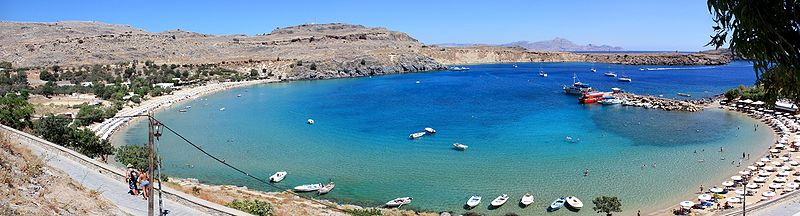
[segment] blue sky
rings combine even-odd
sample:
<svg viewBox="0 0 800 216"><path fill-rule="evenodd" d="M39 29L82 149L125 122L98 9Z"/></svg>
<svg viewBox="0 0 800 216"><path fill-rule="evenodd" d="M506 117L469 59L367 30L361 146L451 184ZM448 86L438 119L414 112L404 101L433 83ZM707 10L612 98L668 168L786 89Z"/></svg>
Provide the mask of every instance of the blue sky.
<svg viewBox="0 0 800 216"><path fill-rule="evenodd" d="M250 35L269 32L275 28L314 22L319 23L340 22L358 24L373 27L382 27L405 32L427 44L446 43L503 43L521 40L535 41L563 37L580 44L605 44L622 46L629 50L671 50L692 51L710 49L704 46L710 39L713 23L704 0L683 0L653 1L649 0L571 1L433 1L379 1L237 1L163 1L117 1L113 0L97 1L78 0L70 1L2 0L0 4L0 21L37 21L88 20L119 24L125 24L151 31L161 31L178 28L190 31L213 34L246 34Z"/></svg>

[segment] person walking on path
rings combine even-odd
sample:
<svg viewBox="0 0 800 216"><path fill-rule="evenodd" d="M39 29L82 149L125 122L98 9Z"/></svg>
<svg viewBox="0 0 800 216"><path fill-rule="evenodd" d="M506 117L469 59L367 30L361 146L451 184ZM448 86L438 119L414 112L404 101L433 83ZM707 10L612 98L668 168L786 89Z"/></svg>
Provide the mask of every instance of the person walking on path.
<svg viewBox="0 0 800 216"><path fill-rule="evenodd" d="M146 172L140 172L139 176L138 177L139 186L140 186L143 193L144 199L147 200L149 196L150 192L149 187L150 183L149 178Z"/></svg>
<svg viewBox="0 0 800 216"><path fill-rule="evenodd" d="M139 174L137 170L135 168L134 169L132 164L127 164L127 168L125 176L126 182L128 183L129 187L129 191L128 193L135 196L139 194L137 187L138 178Z"/></svg>

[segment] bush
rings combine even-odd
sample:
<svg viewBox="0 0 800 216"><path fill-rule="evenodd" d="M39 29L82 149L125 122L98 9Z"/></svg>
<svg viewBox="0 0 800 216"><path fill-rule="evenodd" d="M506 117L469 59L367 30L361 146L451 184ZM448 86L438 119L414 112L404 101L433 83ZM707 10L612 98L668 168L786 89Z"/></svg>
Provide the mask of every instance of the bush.
<svg viewBox="0 0 800 216"><path fill-rule="evenodd" d="M148 164L149 156L149 151L146 146L130 145L124 145L126 146L121 146L116 149L116 159L123 164L131 164L135 168L141 170L145 170L149 169L149 162Z"/></svg>
<svg viewBox="0 0 800 216"><path fill-rule="evenodd" d="M272 208L271 204L263 201L257 200L235 200L225 205L225 206L240 210L254 215L261 216L269 216L273 215Z"/></svg>
<svg viewBox="0 0 800 216"><path fill-rule="evenodd" d="M18 96L14 95L7 95L0 98L0 124L6 125L18 129L22 129L31 125L31 117L34 112L33 106L23 97Z"/></svg>
<svg viewBox="0 0 800 216"><path fill-rule="evenodd" d="M345 210L345 213L356 216L379 216L383 215L381 210L372 208L368 209L349 209Z"/></svg>

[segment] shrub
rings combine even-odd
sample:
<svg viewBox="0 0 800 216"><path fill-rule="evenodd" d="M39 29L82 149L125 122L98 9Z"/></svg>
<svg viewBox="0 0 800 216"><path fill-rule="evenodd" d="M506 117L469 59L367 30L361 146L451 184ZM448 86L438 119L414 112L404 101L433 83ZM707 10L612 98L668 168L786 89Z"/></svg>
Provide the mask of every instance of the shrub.
<svg viewBox="0 0 800 216"><path fill-rule="evenodd" d="M124 145L126 146L121 146L117 148L116 153L116 159L123 164L131 164L135 168L141 170L147 170L149 167L148 158L149 160L149 151L146 146L130 145Z"/></svg>
<svg viewBox="0 0 800 216"><path fill-rule="evenodd" d="M263 201L257 200L235 200L225 205L225 206L240 210L254 215L261 216L269 216L273 215L272 208L271 204Z"/></svg>
<svg viewBox="0 0 800 216"><path fill-rule="evenodd" d="M345 210L345 213L356 216L379 216L383 215L381 210L372 208L368 209L349 209Z"/></svg>

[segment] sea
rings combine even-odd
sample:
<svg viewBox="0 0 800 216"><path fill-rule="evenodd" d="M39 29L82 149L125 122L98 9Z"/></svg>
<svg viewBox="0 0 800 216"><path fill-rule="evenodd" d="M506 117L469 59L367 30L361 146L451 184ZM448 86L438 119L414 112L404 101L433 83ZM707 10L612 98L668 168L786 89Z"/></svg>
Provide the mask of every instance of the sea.
<svg viewBox="0 0 800 216"><path fill-rule="evenodd" d="M698 99L715 96L740 85L753 85L755 77L751 62L737 61L721 66L634 66L586 63L531 63L468 65L468 71L440 71L330 80L298 81L266 84L232 89L174 105L157 113L155 117L207 152L256 177L265 179L277 171L288 171L286 179L276 185L284 189L304 184L335 182L337 187L327 195L305 194L309 197L374 207L398 197L412 197L414 202L401 208L461 214L470 211L488 215L502 215L511 212L523 215L594 215L592 200L600 196L616 196L621 200L623 213L629 215L639 210L645 213L669 208L684 200L694 200L700 185L716 186L763 155L774 138L765 125L741 114L710 108L700 112L674 112L616 105L579 104L576 96L563 94L562 87L576 79L604 92L616 87L632 93L682 99ZM163 159L163 172L171 177L195 178L205 183L244 186L261 191L278 191L208 157L172 133L165 131L157 143ZM144 145L147 141L147 122L138 121L113 137L115 145ZM562 209L548 214L545 207L561 196L577 196L586 206L580 211ZM496 210L488 208L490 201L501 194L509 194L509 202ZM484 202L474 209L465 209L464 204L471 195L481 195ZM438 132L412 141L409 134L433 127ZM534 204L525 208L518 206L519 199L528 192L534 195ZM609 71L632 78L630 84L602 74ZM470 146L465 152L452 149L454 142ZM538 76L540 69L549 74L548 78ZM691 94L691 98L679 97L677 93ZM187 113L177 111L191 105ZM307 124L307 119L315 119L315 124Z"/></svg>

